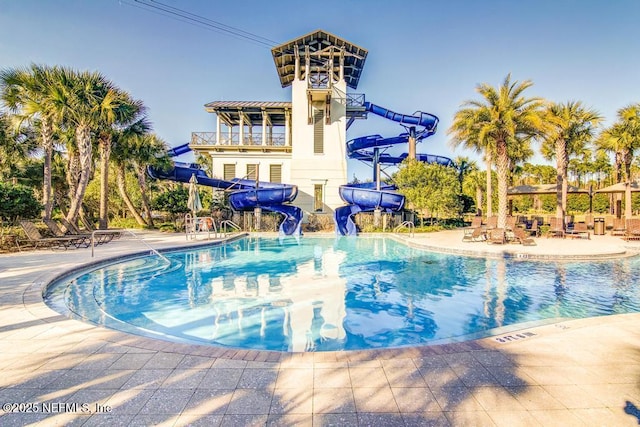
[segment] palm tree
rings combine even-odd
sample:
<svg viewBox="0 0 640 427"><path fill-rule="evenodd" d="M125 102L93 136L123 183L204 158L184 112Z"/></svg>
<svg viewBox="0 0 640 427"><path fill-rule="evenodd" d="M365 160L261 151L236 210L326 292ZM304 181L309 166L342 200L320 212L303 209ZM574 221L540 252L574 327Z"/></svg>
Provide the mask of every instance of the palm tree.
<svg viewBox="0 0 640 427"><path fill-rule="evenodd" d="M488 139L478 139L475 134L476 139L468 138L461 141L451 141L456 146L462 143L464 148L471 149L478 153L483 154L486 166L486 181L487 203L487 216L492 216L492 193L491 170L492 159L491 158L491 141ZM455 120L448 132L448 134L456 134L461 132L465 132L466 125L474 122L475 118L472 111L460 110L456 116L459 120ZM481 206L477 206L477 210L481 210Z"/></svg>
<svg viewBox="0 0 640 427"><path fill-rule="evenodd" d="M40 137L40 144L44 152L43 194L42 201L44 208L44 218L49 220L53 208L51 180L51 161L54 144L53 132L56 119L51 106L51 90L54 82L54 78L49 67L32 64L30 68L20 69L22 68L8 69L0 71L0 91L3 102L18 119L19 128L25 122L39 121Z"/></svg>
<svg viewBox="0 0 640 427"><path fill-rule="evenodd" d="M547 107L545 116L549 124L548 129L543 138L542 150L543 156L549 160L555 157L557 174L556 179L557 186L556 215L559 224L563 224L567 206L568 172L570 157L574 155L580 155L584 153L585 145L593 138L595 129L603 118L594 110L583 107L581 102L570 101L566 103L552 103Z"/></svg>
<svg viewBox="0 0 640 427"><path fill-rule="evenodd" d="M465 102L462 109L455 114L453 123L448 132L453 136L452 144L461 145L488 153L495 162L498 179L498 227L502 228L506 227L507 211L507 194L510 168L517 162L525 159L532 154L530 147L531 140L539 136L544 128L544 123L541 112L543 101L538 98L526 98L522 93L532 85L532 81L512 82L510 73L504 80L503 84L497 89L487 84L478 84L477 91L484 99L480 101L471 100Z"/></svg>
<svg viewBox="0 0 640 427"><path fill-rule="evenodd" d="M115 88L103 103L102 114L100 118L100 129L98 139L98 145L100 157L101 176L100 196L99 228L104 229L108 228L108 183L109 161L113 135L115 130L119 128L124 129L129 126L141 126L140 117L144 112L145 109L141 101L133 100L128 93ZM144 118L144 126L148 128L148 124Z"/></svg>
<svg viewBox="0 0 640 427"><path fill-rule="evenodd" d="M99 72L78 72L69 68L55 67L54 92L53 107L57 117L62 117L66 126L74 128L79 167L79 176L74 178L73 186L75 190L71 198L67 218L69 222L75 223L80 210L86 189L93 170L93 157L92 134L98 130L101 124L108 123L115 123L118 116L118 89Z"/></svg>
<svg viewBox="0 0 640 427"><path fill-rule="evenodd" d="M127 132L118 133L114 143L113 158L116 168L116 174L119 192L129 210L139 224L153 227L153 222L146 181L146 166L151 165L157 167L167 166L167 144L155 135L139 132L143 127L138 128L134 126ZM131 200L126 182L126 173L128 168L132 168L136 175L142 198L143 209L146 216L146 220L142 216Z"/></svg>
<svg viewBox="0 0 640 427"><path fill-rule="evenodd" d="M596 142L596 146L600 149L614 153L614 169L616 177L616 182L620 183L625 179L628 183L631 178L631 167L633 160L635 151L640 147L640 103L629 105L618 110L617 115L617 121L608 128L603 131ZM627 215L631 214L630 198L630 187L627 185L626 204Z"/></svg>

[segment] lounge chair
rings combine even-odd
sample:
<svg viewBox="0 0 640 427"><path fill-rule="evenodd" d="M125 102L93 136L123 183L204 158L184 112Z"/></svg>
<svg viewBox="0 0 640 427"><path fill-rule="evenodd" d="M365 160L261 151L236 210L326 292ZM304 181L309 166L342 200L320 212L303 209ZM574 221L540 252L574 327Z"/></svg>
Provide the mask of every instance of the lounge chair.
<svg viewBox="0 0 640 427"><path fill-rule="evenodd" d="M585 223L579 222L581 223L574 223L574 225L572 229L567 231L566 234L567 237L576 238L583 238L590 239L590 233L588 230L588 225Z"/></svg>
<svg viewBox="0 0 640 427"><path fill-rule="evenodd" d="M494 244L505 244L506 242L505 229L503 228L494 228L490 230L489 229L488 234L487 243Z"/></svg>
<svg viewBox="0 0 640 427"><path fill-rule="evenodd" d="M538 219L534 219L531 224L531 226L529 229L525 230L530 236L537 237L540 235L540 232Z"/></svg>
<svg viewBox="0 0 640 427"><path fill-rule="evenodd" d="M492 229L497 227L497 220L498 220L497 216L490 216L492 217L488 217L486 223L486 228L488 229Z"/></svg>
<svg viewBox="0 0 640 427"><path fill-rule="evenodd" d="M640 219L634 218L626 220L626 230L624 240L640 240Z"/></svg>
<svg viewBox="0 0 640 427"><path fill-rule="evenodd" d="M559 221L556 217L549 218L550 227L547 232L546 237L557 237L564 238L565 236L564 224L562 220Z"/></svg>
<svg viewBox="0 0 640 427"><path fill-rule="evenodd" d="M464 229L465 233L464 233L462 241L465 242L471 242L484 241L487 239L486 234L482 227L480 226L472 229Z"/></svg>
<svg viewBox="0 0 640 427"><path fill-rule="evenodd" d="M78 246L82 245L85 247L89 247L91 243L91 234L78 234L66 232L60 228L56 222L52 220L43 219L43 223L47 226L51 233L56 237L74 237L78 238L81 242Z"/></svg>
<svg viewBox="0 0 640 427"><path fill-rule="evenodd" d="M613 226L611 230L611 235L614 236L625 236L626 234L626 228L625 219L623 218L613 218Z"/></svg>
<svg viewBox="0 0 640 427"><path fill-rule="evenodd" d="M517 227L513 230L514 241L523 245L524 246L535 246L536 244L535 240L531 237L527 235L524 229Z"/></svg>
<svg viewBox="0 0 640 427"><path fill-rule="evenodd" d="M43 237L35 225L29 221L20 221L20 224L24 231L27 239L16 239L16 243L20 251L22 249L21 242L30 244L36 249L39 247L48 247L54 249L67 249L72 246L77 248L82 245L83 240L76 237L67 236L63 237Z"/></svg>
<svg viewBox="0 0 640 427"><path fill-rule="evenodd" d="M107 230L100 230L100 232L96 233L97 239L99 235L99 238L105 243L110 241L114 238L120 238L122 234L123 229L109 229ZM86 230L90 233L92 233L97 230L93 225L86 217L81 215L80 218Z"/></svg>

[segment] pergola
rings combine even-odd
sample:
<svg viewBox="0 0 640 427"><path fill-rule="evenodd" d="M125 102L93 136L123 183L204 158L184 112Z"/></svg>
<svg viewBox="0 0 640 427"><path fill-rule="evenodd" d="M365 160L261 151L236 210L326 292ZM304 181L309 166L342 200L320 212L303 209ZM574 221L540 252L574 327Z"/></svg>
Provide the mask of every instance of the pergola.
<svg viewBox="0 0 640 427"><path fill-rule="evenodd" d="M510 187L508 190L508 196L529 195L538 196L536 195L553 194L557 194L557 185L554 183L552 184L524 185ZM583 189L572 185L568 185L567 192L569 194L588 194L592 198L592 193L587 189ZM591 206L591 199L590 201L590 208Z"/></svg>
<svg viewBox="0 0 640 427"><path fill-rule="evenodd" d="M597 193L625 193L625 216L628 220L632 215L632 205L631 196L632 192L636 192L640 191L640 184L637 182L624 182L620 183L614 184L613 185L596 190ZM618 206L616 206L616 211L618 218L619 216L620 210Z"/></svg>

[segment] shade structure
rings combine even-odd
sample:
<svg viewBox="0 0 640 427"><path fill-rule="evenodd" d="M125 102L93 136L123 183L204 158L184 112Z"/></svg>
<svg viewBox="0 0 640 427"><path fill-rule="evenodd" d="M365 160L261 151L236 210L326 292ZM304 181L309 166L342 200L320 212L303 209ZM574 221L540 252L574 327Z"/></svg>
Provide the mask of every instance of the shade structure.
<svg viewBox="0 0 640 427"><path fill-rule="evenodd" d="M202 210L202 204L200 199L199 192L197 185L197 179L194 173L189 181L189 195L188 199L187 204L188 209L192 211L194 218L198 211Z"/></svg>
<svg viewBox="0 0 640 427"><path fill-rule="evenodd" d="M551 184L527 185L516 186L508 188L508 195L530 195L553 194L557 193L557 187L555 183ZM589 190L580 188L575 186L569 185L568 188L568 193L580 193L589 194Z"/></svg>
<svg viewBox="0 0 640 427"><path fill-rule="evenodd" d="M594 191L597 193L622 193L626 191L627 188L626 183L622 182L609 186ZM636 192L640 191L640 184L637 182L630 182L629 188L631 192Z"/></svg>
<svg viewBox="0 0 640 427"><path fill-rule="evenodd" d="M595 191L598 193L625 193L625 218L631 218L632 214L632 206L631 193L640 191L640 186L638 182L623 182L599 189Z"/></svg>

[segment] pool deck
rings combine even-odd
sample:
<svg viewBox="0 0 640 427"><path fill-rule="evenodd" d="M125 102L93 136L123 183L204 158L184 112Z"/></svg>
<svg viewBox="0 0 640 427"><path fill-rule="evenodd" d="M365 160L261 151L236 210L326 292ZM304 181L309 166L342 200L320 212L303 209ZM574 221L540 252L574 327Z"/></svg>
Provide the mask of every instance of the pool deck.
<svg viewBox="0 0 640 427"><path fill-rule="evenodd" d="M41 250L0 255L0 403L0 426L67 425L258 426L433 426L638 426L640 420L640 313L563 321L463 343L376 351L286 354L169 343L116 332L69 319L51 310L42 302L41 288L55 276L84 264L146 249L139 241L123 239L98 247L94 259L89 249L62 251ZM401 237L411 244L442 251L494 257L595 259L624 256L640 249L640 243L623 241L620 237L593 236L589 239L537 239L537 246L495 245L461 242L462 230ZM145 241L157 249L204 242L187 242L184 235L144 232Z"/></svg>

